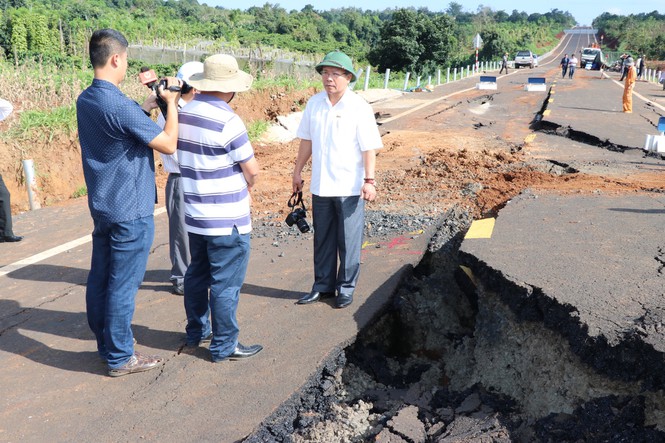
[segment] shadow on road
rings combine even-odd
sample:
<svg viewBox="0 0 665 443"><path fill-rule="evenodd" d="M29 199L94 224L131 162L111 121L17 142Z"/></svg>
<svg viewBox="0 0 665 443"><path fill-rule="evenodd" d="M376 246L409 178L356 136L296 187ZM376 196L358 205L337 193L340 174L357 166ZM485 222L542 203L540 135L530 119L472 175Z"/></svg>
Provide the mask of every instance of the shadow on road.
<svg viewBox="0 0 665 443"><path fill-rule="evenodd" d="M105 374L107 369L106 362L99 357L96 351L79 351L69 350L83 347L81 343L71 343L70 349L64 349L68 341L91 341L84 347L94 349L96 346L94 338L88 326L85 312L68 312L38 308L24 308L14 300L0 300L0 313L13 312L17 313L0 319L0 350L22 356L38 363L73 372L87 372L97 374ZM176 353L184 338L184 333L154 330L141 325L133 324L132 329L138 342L143 345ZM57 340L48 336L57 336Z"/></svg>

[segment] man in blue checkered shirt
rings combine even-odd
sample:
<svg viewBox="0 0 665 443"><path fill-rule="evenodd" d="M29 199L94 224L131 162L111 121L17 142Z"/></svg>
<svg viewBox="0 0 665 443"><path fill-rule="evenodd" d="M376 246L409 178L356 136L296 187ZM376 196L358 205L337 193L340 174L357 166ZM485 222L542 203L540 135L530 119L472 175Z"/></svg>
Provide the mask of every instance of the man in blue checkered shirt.
<svg viewBox="0 0 665 443"><path fill-rule="evenodd" d="M127 41L120 32L110 29L102 29L93 33L89 45L90 58L94 71L93 83L77 98L77 117L84 175L88 191L88 203L94 223L91 267L87 282L86 299L88 323L96 337L99 355L107 362L110 376L119 376L149 370L160 366L164 361L159 357L134 353L134 341L131 326L137 291L143 279L154 234L153 212L156 199L153 150L169 154L175 152L178 135L177 108L179 93L160 88L160 94L169 106L164 131L149 117L149 111L156 107L156 98L153 94L141 105L127 98L117 86L125 79L128 64ZM180 84L176 78L168 78L168 87Z"/></svg>

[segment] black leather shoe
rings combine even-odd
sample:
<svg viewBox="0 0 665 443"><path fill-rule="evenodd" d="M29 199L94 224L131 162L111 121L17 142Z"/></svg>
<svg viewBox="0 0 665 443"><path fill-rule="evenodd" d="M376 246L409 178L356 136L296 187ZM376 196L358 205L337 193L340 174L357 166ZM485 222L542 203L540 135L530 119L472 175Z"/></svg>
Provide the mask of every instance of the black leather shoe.
<svg viewBox="0 0 665 443"><path fill-rule="evenodd" d="M0 242L18 242L22 240L24 238L21 236L12 235L10 236L0 236Z"/></svg>
<svg viewBox="0 0 665 443"><path fill-rule="evenodd" d="M239 343L238 343L233 353L223 358L213 361L215 362L219 362L227 360L234 360L245 359L253 356L260 352L264 347L260 345L245 346Z"/></svg>
<svg viewBox="0 0 665 443"><path fill-rule="evenodd" d="M336 298L335 304L336 308L340 308L338 309L344 308L352 304L353 300L353 295L351 294L344 294L340 293Z"/></svg>
<svg viewBox="0 0 665 443"><path fill-rule="evenodd" d="M309 304L317 301L322 298L330 297L334 296L334 292L323 292L313 291L298 300L295 304Z"/></svg>

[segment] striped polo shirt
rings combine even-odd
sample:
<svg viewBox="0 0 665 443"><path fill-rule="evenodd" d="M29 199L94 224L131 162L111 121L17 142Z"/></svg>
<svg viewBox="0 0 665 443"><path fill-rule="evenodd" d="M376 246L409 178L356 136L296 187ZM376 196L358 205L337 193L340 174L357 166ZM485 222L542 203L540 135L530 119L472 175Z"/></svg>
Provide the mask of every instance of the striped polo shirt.
<svg viewBox="0 0 665 443"><path fill-rule="evenodd" d="M252 159L254 154L244 123L223 100L208 94L197 94L194 99L180 110L179 123L178 157L184 194L186 230L191 233L214 236L231 234L235 225L240 234L248 234L251 230L250 201L247 186L240 164Z"/></svg>

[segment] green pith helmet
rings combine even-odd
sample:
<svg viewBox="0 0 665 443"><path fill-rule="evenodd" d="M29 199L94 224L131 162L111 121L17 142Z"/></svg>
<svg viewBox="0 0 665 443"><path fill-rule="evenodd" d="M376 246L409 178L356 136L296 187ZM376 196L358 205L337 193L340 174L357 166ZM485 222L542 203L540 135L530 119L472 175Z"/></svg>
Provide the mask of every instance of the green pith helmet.
<svg viewBox="0 0 665 443"><path fill-rule="evenodd" d="M316 71L320 74L323 68L323 67L327 66L341 68L345 70L352 75L351 82L356 82L357 80L356 74L355 74L352 62L349 56L344 53L340 51L334 51L325 55L324 59L315 67Z"/></svg>

